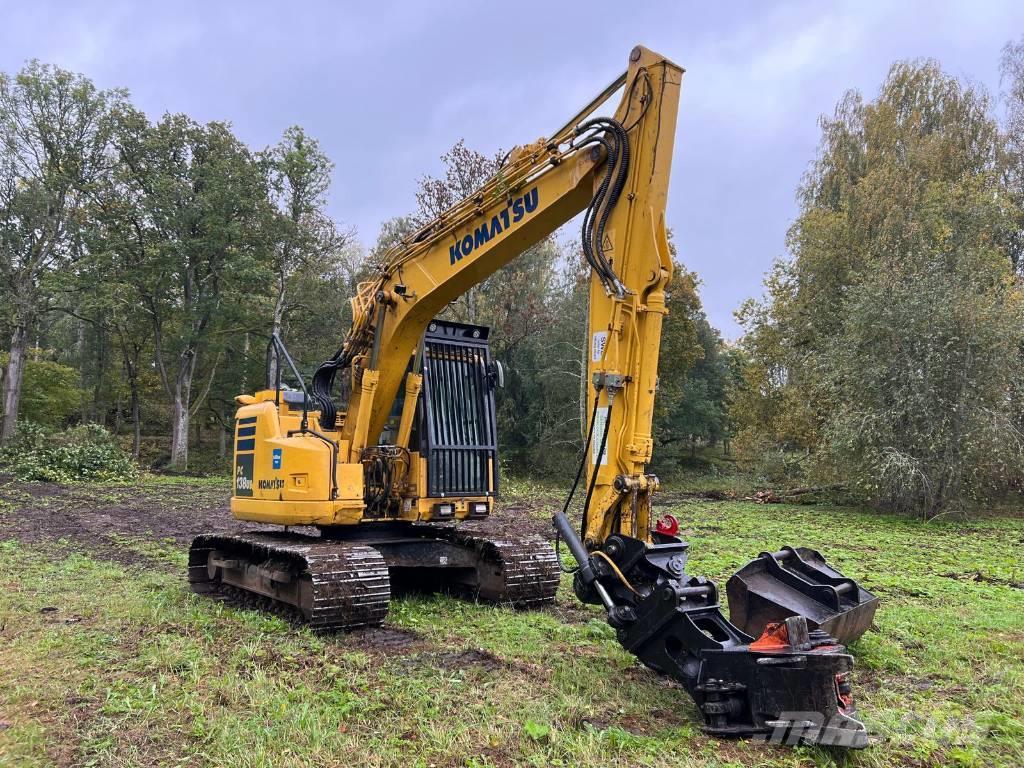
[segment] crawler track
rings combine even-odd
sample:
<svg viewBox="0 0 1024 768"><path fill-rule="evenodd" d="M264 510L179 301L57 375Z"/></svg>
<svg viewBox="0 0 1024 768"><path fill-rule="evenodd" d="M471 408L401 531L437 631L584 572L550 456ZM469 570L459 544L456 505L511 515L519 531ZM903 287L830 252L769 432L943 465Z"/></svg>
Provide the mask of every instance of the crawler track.
<svg viewBox="0 0 1024 768"><path fill-rule="evenodd" d="M380 553L368 546L315 539L308 537L267 533L247 533L235 535L201 535L194 540L190 550L189 582L196 593L216 593L227 601L275 609L287 608L297 612L312 627L319 630L343 630L379 626L386 618L391 592L387 567Z"/></svg>
<svg viewBox="0 0 1024 768"><path fill-rule="evenodd" d="M539 608L553 603L560 579L560 570L552 545L541 538L530 536L515 541L465 533L455 529L447 529L446 534L453 543L478 552L477 581L477 597L492 602L509 604L520 609Z"/></svg>
<svg viewBox="0 0 1024 768"><path fill-rule="evenodd" d="M446 552L456 552L458 557L439 559L437 566L427 566L421 558L414 565L440 575L439 586L479 599L525 609L538 608L553 602L560 578L558 564L551 546L539 537L509 540L462 532L453 527L426 525L406 529L403 535L352 541L275 533L208 534L196 537L190 550L189 581L194 592L213 595L233 604L279 614L284 614L320 630L346 630L378 626L385 620L391 595L389 566L408 569L411 564L403 544L417 545L434 540Z"/></svg>

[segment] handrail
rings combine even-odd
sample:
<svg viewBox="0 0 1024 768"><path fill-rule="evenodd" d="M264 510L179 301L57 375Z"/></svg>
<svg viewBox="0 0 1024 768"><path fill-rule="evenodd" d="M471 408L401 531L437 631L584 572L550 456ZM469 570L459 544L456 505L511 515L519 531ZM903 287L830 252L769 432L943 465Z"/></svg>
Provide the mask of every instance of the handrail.
<svg viewBox="0 0 1024 768"><path fill-rule="evenodd" d="M288 438L297 433L311 435L327 444L331 454L331 466L330 470L331 486L331 499L337 498L338 490L337 474L338 444L318 431L309 429L308 422L308 411L310 397L303 378L281 339L277 333L273 332L268 343L267 352L267 386L275 388L275 406L280 409L281 377L281 368L280 361L282 356L289 366L303 393L303 411L299 430L295 430L287 432ZM270 382L269 369L272 352L276 358L276 382Z"/></svg>
<svg viewBox="0 0 1024 768"><path fill-rule="evenodd" d="M275 388L275 405L280 407L281 377L281 368L280 361L282 356L289 366L303 393L303 411L300 432L308 432L308 418L309 394L302 376L277 332L273 332L268 343L267 352L267 386ZM272 350L277 361L276 370L276 382L269 381L270 370L270 363Z"/></svg>

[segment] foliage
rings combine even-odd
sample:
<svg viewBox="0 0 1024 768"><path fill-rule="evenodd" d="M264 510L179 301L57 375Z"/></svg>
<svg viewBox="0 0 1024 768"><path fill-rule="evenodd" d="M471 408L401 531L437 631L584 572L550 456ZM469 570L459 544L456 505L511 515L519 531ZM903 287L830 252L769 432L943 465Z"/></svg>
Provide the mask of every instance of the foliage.
<svg viewBox="0 0 1024 768"><path fill-rule="evenodd" d="M138 476L137 467L123 451L109 432L97 424L83 424L62 432L50 432L33 422L21 421L14 437L0 449L0 466L20 480L59 482L106 482L135 480Z"/></svg>
<svg viewBox="0 0 1024 768"><path fill-rule="evenodd" d="M113 113L125 101L126 93L120 90L100 91L87 77L31 60L13 78L0 72L0 282L4 287L0 308L12 331L3 385L4 416L0 429L0 441L12 435L17 423L28 339L53 299L52 278L70 265L81 248L79 242L85 210L94 184L107 167Z"/></svg>
<svg viewBox="0 0 1024 768"><path fill-rule="evenodd" d="M1024 445L1019 427L1018 384L1024 346L1020 288L1013 279L1014 261L1007 245L1017 212L1002 190L1000 135L984 93L944 74L935 62L894 64L876 100L867 104L855 91L845 95L832 118L822 118L822 146L801 190L801 213L788 235L792 258L778 263L766 282L768 298L764 304L748 303L738 315L747 332L744 338L743 386L734 401L734 414L742 427L736 446L749 457L802 452L810 459L800 465L819 479L848 481L852 489L889 508L929 515L987 498L1019 483L1024 474Z"/></svg>
<svg viewBox="0 0 1024 768"><path fill-rule="evenodd" d="M132 270L121 274L147 312L151 323L156 367L173 409L171 463L177 470L186 468L190 418L206 390L192 391L201 355L212 357L211 378L223 353L223 342L261 306L270 272L266 227L269 214L267 181L255 156L221 123L197 124L185 115L167 115L152 126L140 112L124 111L118 130L118 149L125 159L121 180L133 205L130 225L147 239L149 244L134 252L139 257Z"/></svg>
<svg viewBox="0 0 1024 768"><path fill-rule="evenodd" d="M25 364L22 395L20 402L20 415L22 419L50 428L61 427L67 424L72 415L78 411L83 393L78 386L79 376L74 368L50 360L29 358ZM6 364L9 356L5 353L0 353L0 366Z"/></svg>
<svg viewBox="0 0 1024 768"><path fill-rule="evenodd" d="M321 149L319 142L307 135L301 127L295 126L287 129L280 143L266 154L269 188L273 211L269 224L273 246L272 257L272 271L276 282L270 331L281 335L286 318L306 299L304 278L321 276L332 268L351 238L351 233L339 233L336 223L325 213L326 199L334 166ZM276 380L276 358L272 356L267 376L270 381Z"/></svg>

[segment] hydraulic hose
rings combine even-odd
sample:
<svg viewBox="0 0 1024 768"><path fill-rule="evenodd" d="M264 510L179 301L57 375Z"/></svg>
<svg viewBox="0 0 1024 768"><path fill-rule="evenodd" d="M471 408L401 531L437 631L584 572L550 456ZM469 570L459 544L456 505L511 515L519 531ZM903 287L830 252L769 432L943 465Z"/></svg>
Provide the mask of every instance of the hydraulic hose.
<svg viewBox="0 0 1024 768"><path fill-rule="evenodd" d="M603 252L603 241L605 226L624 188L628 177L630 156L628 133L621 124L611 118L594 118L577 127L577 136L593 130L579 145L599 144L605 147L608 153L605 174L599 187L585 213L582 230L582 246L588 262L598 275L606 290L621 297L625 293L625 289Z"/></svg>
<svg viewBox="0 0 1024 768"><path fill-rule="evenodd" d="M589 425L581 458L572 486L568 494L560 514L561 518L557 513L553 519L556 531L554 543L554 547L560 569L566 573L572 573L579 569L567 569L562 565L559 554L559 541L563 534L559 521L561 519L568 525L567 511L576 492L587 462L587 457L596 423L596 417L600 394L599 390L595 397ZM569 537L566 542L572 546Z"/></svg>

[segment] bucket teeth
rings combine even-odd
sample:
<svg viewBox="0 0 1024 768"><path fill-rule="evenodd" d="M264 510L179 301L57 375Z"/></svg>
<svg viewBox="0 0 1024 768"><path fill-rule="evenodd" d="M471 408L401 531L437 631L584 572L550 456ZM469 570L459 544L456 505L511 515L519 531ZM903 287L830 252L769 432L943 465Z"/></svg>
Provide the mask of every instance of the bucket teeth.
<svg viewBox="0 0 1024 768"><path fill-rule="evenodd" d="M878 606L878 598L828 565L820 553L810 548L784 547L776 552L764 552L735 573L727 582L726 587L731 622L749 635L759 636L769 624L785 621L789 617L798 615L806 617L809 628L823 630L846 646L859 639L871 625Z"/></svg>

